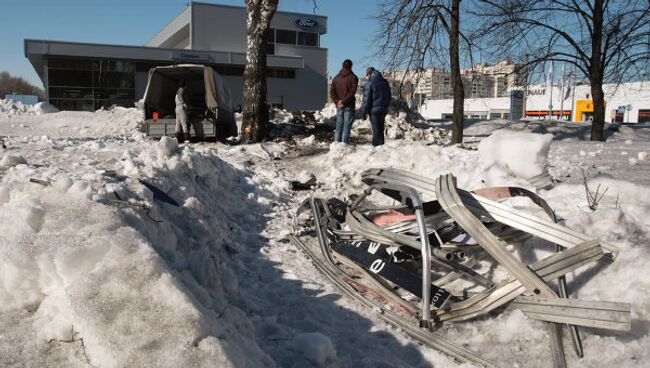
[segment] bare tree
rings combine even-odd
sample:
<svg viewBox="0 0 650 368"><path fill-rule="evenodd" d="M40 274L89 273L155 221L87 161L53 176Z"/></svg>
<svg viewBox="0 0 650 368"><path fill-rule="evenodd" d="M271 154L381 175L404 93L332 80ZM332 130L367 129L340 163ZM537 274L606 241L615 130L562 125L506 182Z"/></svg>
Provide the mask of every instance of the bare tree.
<svg viewBox="0 0 650 368"><path fill-rule="evenodd" d="M267 54L267 34L272 19L277 9L279 0L246 0L247 18L247 45L246 64L244 72L242 137L244 142L259 142L266 136L269 117L269 110L266 102L267 96L266 72Z"/></svg>
<svg viewBox="0 0 650 368"><path fill-rule="evenodd" d="M18 94L35 95L42 99L44 96L44 91L40 88L33 85L23 78L19 77L12 76L9 72L3 71L0 74L0 98L4 98L5 95L10 94Z"/></svg>
<svg viewBox="0 0 650 368"><path fill-rule="evenodd" d="M378 33L383 41L379 46L378 54L382 55L386 60L390 70L405 69L416 74L424 70L425 65L449 65L451 74L451 85L453 94L452 137L452 143L461 143L463 137L464 89L461 77L460 61L461 49L461 39L465 41L466 51L470 51L470 43L461 30L460 0L397 0L380 2L379 16L380 28ZM408 73L404 73L403 80L407 77Z"/></svg>
<svg viewBox="0 0 650 368"><path fill-rule="evenodd" d="M480 0L481 5L473 13L484 20L479 23L478 32L493 53L500 55L516 53L529 55L528 65L534 66L550 61L570 63L589 80L594 104L594 115L591 132L591 140L604 140L605 105L603 86L605 82L620 83L624 81L647 77L650 58L650 0L504 0Z"/></svg>

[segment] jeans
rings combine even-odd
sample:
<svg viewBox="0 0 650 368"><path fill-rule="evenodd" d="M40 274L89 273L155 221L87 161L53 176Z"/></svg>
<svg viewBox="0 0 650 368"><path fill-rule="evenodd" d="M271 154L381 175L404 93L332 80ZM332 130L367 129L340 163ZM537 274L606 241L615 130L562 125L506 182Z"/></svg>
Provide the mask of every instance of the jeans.
<svg viewBox="0 0 650 368"><path fill-rule="evenodd" d="M350 133L354 117L355 112L354 108L348 107L338 108L337 107L336 126L334 141L337 142L343 142L349 144Z"/></svg>
<svg viewBox="0 0 650 368"><path fill-rule="evenodd" d="M372 113L370 117L372 129L372 146L384 145L384 135L385 119L386 113Z"/></svg>

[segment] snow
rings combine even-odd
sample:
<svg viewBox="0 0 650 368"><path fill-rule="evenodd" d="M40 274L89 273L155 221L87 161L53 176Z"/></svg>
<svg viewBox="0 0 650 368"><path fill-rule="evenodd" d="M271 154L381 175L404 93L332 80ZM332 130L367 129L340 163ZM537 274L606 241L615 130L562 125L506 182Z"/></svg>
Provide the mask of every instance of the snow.
<svg viewBox="0 0 650 368"><path fill-rule="evenodd" d="M484 171L494 170L507 171L513 176L524 178L530 178L542 174L546 171L547 158L553 136L549 133L544 135L525 132L520 132L503 129L495 132L491 135L480 142L478 146L479 155L481 156L481 165ZM498 183L490 183L496 185Z"/></svg>
<svg viewBox="0 0 650 368"><path fill-rule="evenodd" d="M318 332L311 333L305 333L297 335L291 340L291 348L303 354L306 359L320 366L325 365L328 360L332 360L335 358L336 354L334 347L330 339L326 336Z"/></svg>
<svg viewBox="0 0 650 368"><path fill-rule="evenodd" d="M0 325L0 365L95 367L154 366L294 367L323 366L421 366L468 367L435 350L421 346L365 308L342 296L287 239L296 206L310 195L344 198L365 188L359 174L369 167L395 167L433 178L449 171L458 177L458 186L469 189L508 184L526 185L526 178L548 171L556 180L554 188L538 192L573 229L622 247L615 263L588 266L568 276L571 295L587 300L632 302L632 331L620 333L581 328L586 357L578 360L565 338L568 366L598 367L603 366L640 367L649 366L650 278L646 267L650 238L650 163L647 159L650 127L641 124L607 131L608 142L586 142L584 125L532 122L484 121L467 126L465 145L443 146L449 135L448 124L429 125L400 113L387 119L389 135L385 146L373 147L369 144L369 122L359 119L354 122L353 145L331 143L313 132L291 140L232 146L219 143L180 144L174 139L148 140L141 131L141 113L135 109L116 108L94 112L58 112L38 114L0 100L0 134L8 148L0 152ZM515 310L466 322L443 325L437 332L504 366L546 367L550 360L549 341L545 325ZM596 211L588 210L582 174L583 169L590 189L608 189ZM532 261L553 251L541 245L527 243L516 252ZM313 180L318 184L310 191L291 191L290 180ZM315 114L317 124L331 124L335 110L330 106ZM515 206L533 210L529 202L515 202ZM278 122L288 122L291 114L280 114Z"/></svg>
<svg viewBox="0 0 650 368"><path fill-rule="evenodd" d="M27 161L20 155L16 155L7 153L5 154L4 154L0 160L0 167L10 167L19 165L23 164L27 164Z"/></svg>
<svg viewBox="0 0 650 368"><path fill-rule="evenodd" d="M21 102L8 99L0 99L0 114L13 115L28 113L29 114L34 114L38 115L52 113L60 111L55 107L47 102L39 102L33 105L29 104L24 104Z"/></svg>

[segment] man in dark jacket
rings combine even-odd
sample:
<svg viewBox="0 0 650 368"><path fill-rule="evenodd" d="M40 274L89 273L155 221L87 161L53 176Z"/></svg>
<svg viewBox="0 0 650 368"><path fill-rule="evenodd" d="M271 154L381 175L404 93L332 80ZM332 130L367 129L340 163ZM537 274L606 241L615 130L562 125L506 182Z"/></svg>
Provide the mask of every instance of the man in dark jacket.
<svg viewBox="0 0 650 368"><path fill-rule="evenodd" d="M368 81L364 87L362 111L365 120L369 114L370 117L373 135L372 140L372 146L384 145L384 133L385 119L391 99L391 91L388 81L384 79L380 72L371 67L367 71L366 76L368 77Z"/></svg>
<svg viewBox="0 0 650 368"><path fill-rule="evenodd" d="M337 110L336 128L334 140L337 142L343 142L349 145L349 138L355 111L355 96L358 85L358 78L352 71L352 60L346 59L343 63L341 71L334 77L330 86L330 98L336 104Z"/></svg>

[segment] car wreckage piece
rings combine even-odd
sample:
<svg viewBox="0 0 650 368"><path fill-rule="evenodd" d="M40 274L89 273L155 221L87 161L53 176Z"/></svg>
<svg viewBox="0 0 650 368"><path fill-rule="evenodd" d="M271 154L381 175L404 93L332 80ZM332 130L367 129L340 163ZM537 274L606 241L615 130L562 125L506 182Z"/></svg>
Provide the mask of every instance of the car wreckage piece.
<svg viewBox="0 0 650 368"><path fill-rule="evenodd" d="M578 357L583 355L578 325L623 331L630 330L630 304L569 299L564 275L590 263L613 259L618 249L614 246L588 237L558 224L554 212L543 199L527 189L508 187L486 188L470 192L456 188L452 175L443 175L434 181L408 172L391 169L371 169L363 173L362 180L369 186L363 193L346 203L336 199L311 198L300 207L294 219L294 232L290 237L292 243L304 250L319 269L347 294L368 306L382 311L382 316L428 346L444 351L460 360L490 366L496 365L430 331L435 324L467 320L497 309L520 309L531 318L548 322L554 366L565 367L560 326L566 323ZM528 266L513 255L508 248L513 242L536 236L555 244L557 252ZM551 220L546 220L497 202L516 196L527 197L544 210ZM511 275L496 282L476 271L489 256L506 269ZM319 256L299 225L298 216L310 208L320 250ZM401 203L393 206L375 206L367 200L374 191L381 193ZM480 292L453 289L455 282L471 283ZM546 283L557 279L558 293ZM420 195L426 196L429 202L422 202Z"/></svg>

